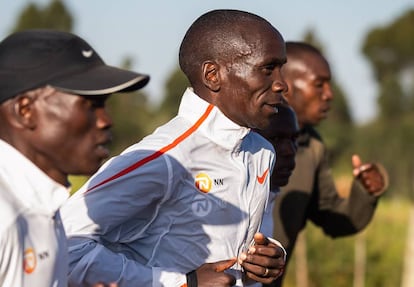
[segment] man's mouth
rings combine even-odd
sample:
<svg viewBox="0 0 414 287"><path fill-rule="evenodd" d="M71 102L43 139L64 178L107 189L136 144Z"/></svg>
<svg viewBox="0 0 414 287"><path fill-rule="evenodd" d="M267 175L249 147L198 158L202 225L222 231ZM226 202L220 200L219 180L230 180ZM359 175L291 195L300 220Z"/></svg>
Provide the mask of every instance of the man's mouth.
<svg viewBox="0 0 414 287"><path fill-rule="evenodd" d="M279 104L268 104L268 106L270 106L273 110L274 114L277 114L279 112L278 105Z"/></svg>
<svg viewBox="0 0 414 287"><path fill-rule="evenodd" d="M97 150L98 156L102 158L105 158L109 157L110 153L109 149L106 144L101 144L97 145Z"/></svg>

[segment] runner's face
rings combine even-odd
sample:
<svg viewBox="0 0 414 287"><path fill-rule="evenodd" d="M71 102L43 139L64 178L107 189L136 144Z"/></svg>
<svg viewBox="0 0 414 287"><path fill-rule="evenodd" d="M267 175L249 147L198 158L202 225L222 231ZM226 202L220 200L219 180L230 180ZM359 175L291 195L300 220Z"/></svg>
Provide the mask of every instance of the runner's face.
<svg viewBox="0 0 414 287"><path fill-rule="evenodd" d="M106 146L111 140L110 128L112 124L111 119L105 109L105 103L108 96L91 96L87 97L64 93L53 89L51 93L44 93L37 98L34 104L37 108L38 114L36 133L35 139L33 145L40 156L38 164L42 169L47 171L51 177L65 178L69 174L79 174L90 175L94 173L101 164L103 160L109 156L109 152Z"/></svg>
<svg viewBox="0 0 414 287"><path fill-rule="evenodd" d="M255 46L248 55L243 55L237 58L231 63L226 63L222 65L220 74L223 80L218 101L218 105L221 111L234 122L242 126L261 129L266 128L270 123L270 119L275 113L275 105L282 101L282 93L286 89L286 85L281 75L281 68L285 61L285 47L284 40L276 30L268 28L259 30L260 36L255 38L249 46Z"/></svg>
<svg viewBox="0 0 414 287"><path fill-rule="evenodd" d="M331 74L329 66L325 59L319 56L312 54L303 61L297 64L297 71L289 76L284 77L289 87L286 97L289 103L294 109L297 115L300 127L307 125L317 125L321 120L325 119L330 108L330 104L333 97L332 89L330 84L331 78Z"/></svg>

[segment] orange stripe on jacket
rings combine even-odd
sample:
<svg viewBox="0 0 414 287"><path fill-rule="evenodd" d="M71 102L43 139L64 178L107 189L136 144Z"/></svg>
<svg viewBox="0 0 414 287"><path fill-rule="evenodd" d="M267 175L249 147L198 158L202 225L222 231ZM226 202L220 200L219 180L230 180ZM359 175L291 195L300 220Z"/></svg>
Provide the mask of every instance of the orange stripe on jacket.
<svg viewBox="0 0 414 287"><path fill-rule="evenodd" d="M153 160L157 158L166 152L172 149L198 129L199 126L203 123L210 113L214 106L210 104L206 110L200 118L195 122L193 126L192 126L182 134L176 138L173 142L163 147L159 150L148 156L142 159L130 166L124 169L112 176L106 179L86 190L85 193L90 191L100 186L118 178L126 174Z"/></svg>

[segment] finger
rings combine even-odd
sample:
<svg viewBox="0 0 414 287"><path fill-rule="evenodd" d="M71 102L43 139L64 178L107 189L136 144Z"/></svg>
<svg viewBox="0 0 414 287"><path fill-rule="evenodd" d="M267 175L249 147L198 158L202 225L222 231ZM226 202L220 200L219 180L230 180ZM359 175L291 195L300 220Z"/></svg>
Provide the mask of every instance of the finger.
<svg viewBox="0 0 414 287"><path fill-rule="evenodd" d="M285 265L285 261L284 254L280 251L276 249L268 249L268 254L265 254L265 249L261 250L262 254L242 254L240 257L240 265L244 266L246 264L250 264L271 268L279 268L284 266Z"/></svg>
<svg viewBox="0 0 414 287"><path fill-rule="evenodd" d="M257 276L256 274L248 272L245 272L246 276L254 281L259 282L265 284L270 284L278 277L265 277Z"/></svg>
<svg viewBox="0 0 414 287"><path fill-rule="evenodd" d="M361 173L372 168L372 164L368 163L367 164L363 164L361 159L358 155L354 154L352 157L353 173L354 177L357 177L361 175Z"/></svg>
<svg viewBox="0 0 414 287"><path fill-rule="evenodd" d="M245 274L250 278L256 281L267 284L271 283L281 275L283 274L284 268L277 269L270 269L258 266L250 265L248 266L244 266Z"/></svg>
<svg viewBox="0 0 414 287"><path fill-rule="evenodd" d="M369 169L367 169L362 172L359 177L360 180L363 184L366 189L371 193L376 193L380 191L384 188L384 181L381 175L375 167L374 165Z"/></svg>
<svg viewBox="0 0 414 287"><path fill-rule="evenodd" d="M366 163L354 169L353 173L356 178L364 178L367 180L371 180L372 176L376 175L375 174L375 172L373 172L374 167L375 168L373 164L369 163Z"/></svg>
<svg viewBox="0 0 414 287"><path fill-rule="evenodd" d="M281 267L267 268L265 267L247 263L244 265L244 269L246 273L254 274L255 276L262 277L271 277L276 278L280 276L283 273L284 269L284 265L280 266Z"/></svg>
<svg viewBox="0 0 414 287"><path fill-rule="evenodd" d="M218 272L222 272L228 269L233 266L236 262L237 260L236 258L232 258L232 259L225 260L214 263L215 267L215 271Z"/></svg>
<svg viewBox="0 0 414 287"><path fill-rule="evenodd" d="M269 241L262 233L258 232L256 234L255 232L254 238L255 244L262 245L266 245L270 242Z"/></svg>
<svg viewBox="0 0 414 287"><path fill-rule="evenodd" d="M269 245L257 245L250 247L247 255L257 255L275 258L284 258L285 253L283 248L275 244L271 243L267 244Z"/></svg>

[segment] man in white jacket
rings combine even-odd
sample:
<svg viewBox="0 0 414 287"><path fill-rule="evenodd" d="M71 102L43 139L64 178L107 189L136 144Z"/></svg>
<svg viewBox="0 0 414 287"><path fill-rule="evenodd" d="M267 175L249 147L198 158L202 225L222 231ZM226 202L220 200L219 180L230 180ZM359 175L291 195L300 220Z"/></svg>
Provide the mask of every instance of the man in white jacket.
<svg viewBox="0 0 414 287"><path fill-rule="evenodd" d="M192 85L184 93L177 116L138 143L128 148L120 155L111 159L69 200L62 210L64 225L69 238L70 286L88 286L94 278L102 278L108 282L116 282L121 286L246 286L254 282L270 283L280 276L284 266L285 252L277 241L267 238L258 232L269 193L269 179L274 163L274 150L271 144L255 132L251 132L251 128L266 129L277 110L276 105L282 101L282 92L287 88L279 70L285 62L285 43L280 33L266 20L251 13L234 10L213 10L201 16L191 25L182 42L179 55L180 66Z"/></svg>
<svg viewBox="0 0 414 287"><path fill-rule="evenodd" d="M59 212L60 205L68 198L70 189L68 178L68 174L80 174L89 175L95 172L109 153L105 146L110 140L111 120L105 109L105 102L111 93L142 88L149 81L147 76L107 66L92 47L82 39L72 34L49 30L29 30L12 34L0 42L0 225L0 287L30 287L34 286L51 287L67 287L67 276L68 268L66 239ZM96 277L94 282L100 281Z"/></svg>

